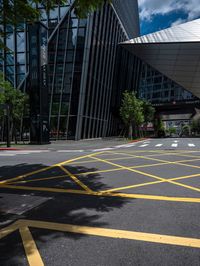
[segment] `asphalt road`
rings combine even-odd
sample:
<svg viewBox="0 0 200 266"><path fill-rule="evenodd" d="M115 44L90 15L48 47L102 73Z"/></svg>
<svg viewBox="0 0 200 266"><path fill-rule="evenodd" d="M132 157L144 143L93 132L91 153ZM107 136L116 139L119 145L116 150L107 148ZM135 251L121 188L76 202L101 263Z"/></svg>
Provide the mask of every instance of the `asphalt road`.
<svg viewBox="0 0 200 266"><path fill-rule="evenodd" d="M1 208L0 225L0 265L29 265L33 266L48 265L52 266L71 265L75 266L112 265L148 265L153 266L200 265L200 148L200 139L151 139L135 143L124 143L110 140L106 142L99 140L93 142L79 142L79 145L70 143L70 151L66 145L48 146L44 147L40 150L6 151L0 151L0 204Z"/></svg>

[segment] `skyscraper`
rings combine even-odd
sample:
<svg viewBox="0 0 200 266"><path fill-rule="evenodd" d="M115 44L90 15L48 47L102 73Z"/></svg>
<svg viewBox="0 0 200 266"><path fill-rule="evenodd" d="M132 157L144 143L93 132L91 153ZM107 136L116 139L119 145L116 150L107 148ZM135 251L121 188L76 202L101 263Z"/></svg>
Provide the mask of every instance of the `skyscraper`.
<svg viewBox="0 0 200 266"><path fill-rule="evenodd" d="M39 141L38 138L42 138L43 130L49 128L51 139L76 139L108 136L113 133L113 117L111 109L112 96L115 89L113 83L117 50L117 45L121 42L139 36L139 21L137 0L123 0L125 1L114 0L112 4L105 4L102 9L90 15L85 19L78 19L74 13L73 1L67 1L66 6L58 6L47 14L44 8L40 4L36 7L40 9L42 16L41 21L37 23L34 28L24 24L14 29L9 26L5 26L5 43L11 51L3 51L4 61L1 61L0 67L6 75L6 78L12 82L14 86L26 91L36 100L31 102L31 135L34 140ZM41 59L45 52L45 45L47 45L48 51L48 58L47 69L43 68L46 72L41 77L41 69L42 66ZM39 46L34 46L33 31L39 44ZM45 74L49 77L45 86L44 81ZM36 136L39 127L41 131L40 136ZM46 44L42 43L44 38L48 38ZM44 107L48 103L48 111ZM36 83L37 76L40 80ZM38 59L38 61L34 59L35 55ZM37 72L38 76L32 75ZM23 121L28 121L28 118Z"/></svg>

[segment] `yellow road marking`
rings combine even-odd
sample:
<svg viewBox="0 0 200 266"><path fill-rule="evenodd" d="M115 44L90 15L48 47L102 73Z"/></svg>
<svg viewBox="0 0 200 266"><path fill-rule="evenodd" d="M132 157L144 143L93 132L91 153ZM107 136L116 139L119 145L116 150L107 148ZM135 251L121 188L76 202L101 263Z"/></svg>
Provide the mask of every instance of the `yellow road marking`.
<svg viewBox="0 0 200 266"><path fill-rule="evenodd" d="M63 178L68 176L64 175L58 175L60 176L55 176L49 177L39 178L37 179L35 178L31 180L25 180L21 181L9 182L9 184L18 184L23 183L21 184L25 183L34 182L40 181L44 181L54 179L58 179Z"/></svg>
<svg viewBox="0 0 200 266"><path fill-rule="evenodd" d="M23 190L40 191L49 192L62 193L66 193L83 194L90 194L88 193L83 193L87 191L81 190L66 189L58 188L41 187L22 186L16 186L9 184L4 184L6 185L2 185L1 188L7 188Z"/></svg>
<svg viewBox="0 0 200 266"><path fill-rule="evenodd" d="M0 185L3 184L4 184L17 180L22 179L31 175L32 175L46 171L53 168L53 166L49 166L38 170L27 173L23 175L22 175L12 178L6 180L0 181Z"/></svg>
<svg viewBox="0 0 200 266"><path fill-rule="evenodd" d="M18 229L18 223L16 222L6 227L4 227L4 228L0 230L0 239L1 239L12 233Z"/></svg>
<svg viewBox="0 0 200 266"><path fill-rule="evenodd" d="M137 169L132 169L128 167L127 167L117 164L111 162L98 158L91 155L91 157L98 160L117 167L120 167L129 171L133 172L146 176L151 177L155 179L157 179L161 181L163 181L174 184L180 186L196 191L200 192L200 189L190 186L183 184L173 181L171 181L167 179L162 178L158 176L150 174L140 171L136 170Z"/></svg>
<svg viewBox="0 0 200 266"><path fill-rule="evenodd" d="M153 158L151 158L146 156L142 156L132 155L133 158L141 158L147 160L145 159L150 160L151 160L167 164L179 165L193 168L197 168L199 169L200 167L198 166L187 164L181 162L188 161L186 162L190 161L194 161L194 159L190 160L173 161L169 161ZM117 153L112 153L115 154ZM122 153L125 154L127 153ZM195 159L198 160L200 159Z"/></svg>
<svg viewBox="0 0 200 266"><path fill-rule="evenodd" d="M153 156L160 156L171 155L178 156L187 157L200 159L200 155L191 155L191 153L194 153L198 151L189 151L191 152L183 151L178 151L176 152L164 152L156 154L145 155L146 157L150 157L151 158ZM125 153L117 152L119 153L115 153L118 154L133 155L136 153L127 152ZM140 153L146 153L147 151L143 152ZM113 152L111 151L105 151L108 152ZM140 155L135 155L138 156ZM141 156L143 156L142 154Z"/></svg>
<svg viewBox="0 0 200 266"><path fill-rule="evenodd" d="M81 187L85 190L89 192L91 192L93 191L84 184L76 177L72 174L66 169L61 165L59 167L68 175L69 175L70 178L74 181Z"/></svg>
<svg viewBox="0 0 200 266"><path fill-rule="evenodd" d="M151 182L142 183L138 184L132 185L121 187L116 188L107 190L101 191L102 193L107 192L112 192L116 191L125 190L131 188L135 188L145 186L157 184L164 183L167 181L153 181ZM191 175L180 177L168 179L169 181L173 181L185 179L196 177L199 177L200 175L200 174L194 174L196 175Z"/></svg>
<svg viewBox="0 0 200 266"><path fill-rule="evenodd" d="M169 153L163 154L165 153L159 154L161 155L163 156L166 155L173 155L182 157L195 158L199 159L200 158L200 154L198 157L198 155L194 156L196 155L190 155L189 153L183 152L185 153ZM157 155L148 155L148 157L155 156L159 156L159 155L158 153Z"/></svg>
<svg viewBox="0 0 200 266"><path fill-rule="evenodd" d="M82 190L77 190L63 189L51 188L37 187L23 186L3 185L2 184L2 188L15 189L21 190L40 191L50 192L57 193L69 193L74 194L85 195L105 197L117 197L135 199L155 200L162 201L180 202L195 203L200 203L200 198L191 198L163 196L152 195L134 194L117 193L97 192L91 191L93 192L89 192Z"/></svg>
<svg viewBox="0 0 200 266"><path fill-rule="evenodd" d="M106 159L112 161L119 160L124 160L133 158L130 156L126 156L128 157L124 157L112 158L108 158ZM96 163L96 160L85 160L87 161L76 162L80 164L85 163ZM105 154L108 155L110 154Z"/></svg>
<svg viewBox="0 0 200 266"><path fill-rule="evenodd" d="M16 181L12 182L7 182L10 184L23 184L31 182L43 181L48 180L54 179L58 179L66 177L66 175L60 175L58 176L47 177L41 178L35 178L31 180ZM126 169L116 168L112 168L114 169L103 170L93 171L81 173L77 173L73 175L78 176L84 175L83 176L92 174L103 173L113 172L118 171L122 171ZM153 164L148 164L135 166L131 166L128 168L135 169L149 167L159 166L164 165L171 164L169 163L155 163ZM191 160L187 160L175 161L179 163L182 162L196 161L200 159L189 159ZM156 181L154 182L148 182L151 184L163 183L165 181ZM184 177L184 176L180 178L178 177L179 178L168 179L171 180L178 180L186 177ZM193 175L188 176L191 177L199 176L200 174L197 174ZM149 183L141 183L145 185ZM106 157L106 160L111 161L111 159L108 160ZM111 191L114 191L119 189L115 189ZM96 159L93 160L91 160L96 162ZM131 156L130 158L132 158Z"/></svg>
<svg viewBox="0 0 200 266"><path fill-rule="evenodd" d="M102 228L98 227L80 226L79 225L63 224L48 222L28 220L23 220L20 222L24 225L36 228L52 230L80 234L97 236L121 239L126 239L140 241L156 243L163 244L174 245L187 247L200 248L200 239L176 236L156 234L142 232L122 230ZM22 233L27 234L26 239L31 241L27 231ZM29 265L35 265L39 266L40 264L34 263ZM36 251L34 246L32 250ZM36 255L34 251L34 255L36 259ZM39 260L38 256L37 258L38 262ZM30 244L34 244L34 242Z"/></svg>
<svg viewBox="0 0 200 266"><path fill-rule="evenodd" d="M23 227L19 229L23 244L28 261L30 266L44 266L44 264L39 253L36 245L33 239L30 230L27 228L29 227Z"/></svg>
<svg viewBox="0 0 200 266"><path fill-rule="evenodd" d="M126 169L117 168L113 168L113 169L104 170L92 171L80 173L74 174L77 175L86 175L98 173L104 173L108 172L121 171ZM135 169L149 167L159 166L171 164L167 162L163 162L165 163L158 163L148 164L133 166L129 166L130 168ZM200 159L190 159L188 160L174 161L178 163L194 161L200 160ZM108 159L106 158L107 161L113 161L115 160Z"/></svg>
<svg viewBox="0 0 200 266"><path fill-rule="evenodd" d="M66 164L67 163L68 163L78 160L85 158L86 158L90 155L86 155L78 157L71 159L67 160L60 163L56 164L46 167L43 168L35 171L29 172L25 174L9 179L1 181L0 182L0 187L3 183L4 184L17 180L22 179L31 175L32 175L46 171L53 168L57 166L58 167ZM95 153L91 154L93 155L97 155L103 153L101 152L97 152Z"/></svg>

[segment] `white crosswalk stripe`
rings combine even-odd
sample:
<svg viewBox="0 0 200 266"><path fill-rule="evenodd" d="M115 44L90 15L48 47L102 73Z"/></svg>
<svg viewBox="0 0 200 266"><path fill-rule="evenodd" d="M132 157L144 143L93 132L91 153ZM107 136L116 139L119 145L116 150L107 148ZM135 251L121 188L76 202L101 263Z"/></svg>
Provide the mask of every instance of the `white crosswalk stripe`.
<svg viewBox="0 0 200 266"><path fill-rule="evenodd" d="M195 147L195 145L191 143L189 143L188 146L191 147Z"/></svg>
<svg viewBox="0 0 200 266"><path fill-rule="evenodd" d="M174 143L170 146L174 147L178 147L178 144L176 143Z"/></svg>
<svg viewBox="0 0 200 266"><path fill-rule="evenodd" d="M159 147L163 146L163 144L162 144L158 144L154 146Z"/></svg>
<svg viewBox="0 0 200 266"><path fill-rule="evenodd" d="M144 144L142 145L138 146L140 147L145 147L149 145L150 144Z"/></svg>
<svg viewBox="0 0 200 266"><path fill-rule="evenodd" d="M57 152L62 153L66 153L79 152L84 152L84 150L57 150Z"/></svg>

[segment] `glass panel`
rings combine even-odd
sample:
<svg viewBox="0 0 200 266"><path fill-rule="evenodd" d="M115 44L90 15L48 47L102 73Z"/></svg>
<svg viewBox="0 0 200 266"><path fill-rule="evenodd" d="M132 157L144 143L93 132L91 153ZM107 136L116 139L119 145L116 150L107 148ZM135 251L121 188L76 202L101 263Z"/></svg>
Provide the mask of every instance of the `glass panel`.
<svg viewBox="0 0 200 266"><path fill-rule="evenodd" d="M51 129L50 133L50 137L53 138L57 137L57 130L58 118L56 117L51 117L50 124L50 129Z"/></svg>
<svg viewBox="0 0 200 266"><path fill-rule="evenodd" d="M52 115L58 115L59 111L59 103L57 102L53 102L52 107Z"/></svg>
<svg viewBox="0 0 200 266"><path fill-rule="evenodd" d="M14 75L6 75L6 79L12 83L13 85L14 83Z"/></svg>
<svg viewBox="0 0 200 266"><path fill-rule="evenodd" d="M21 75L17 75L17 85L19 85L23 80L25 76L24 74L19 74Z"/></svg>
<svg viewBox="0 0 200 266"><path fill-rule="evenodd" d="M7 48L11 50L12 51L14 51L14 41L13 36L15 35L12 34L10 34L6 36L6 44Z"/></svg>
<svg viewBox="0 0 200 266"><path fill-rule="evenodd" d="M10 25L6 25L6 32L10 32L9 33L13 32L13 27Z"/></svg>
<svg viewBox="0 0 200 266"><path fill-rule="evenodd" d="M67 115L68 113L69 107L69 103L62 102L61 111L61 115Z"/></svg>
<svg viewBox="0 0 200 266"><path fill-rule="evenodd" d="M80 19L79 23L79 27L85 27L87 23L87 19Z"/></svg>
<svg viewBox="0 0 200 266"><path fill-rule="evenodd" d="M66 127L67 121L67 117L61 117L60 120L59 134L59 138L66 138L67 136L67 131Z"/></svg>
<svg viewBox="0 0 200 266"><path fill-rule="evenodd" d="M25 74L25 65L18 65L17 68L17 74Z"/></svg>
<svg viewBox="0 0 200 266"><path fill-rule="evenodd" d="M25 64L25 53L18 53L17 56L17 63L20 64Z"/></svg>
<svg viewBox="0 0 200 266"><path fill-rule="evenodd" d="M58 17L58 8L53 9L55 10L50 10L49 17L51 19L57 19Z"/></svg>
<svg viewBox="0 0 200 266"><path fill-rule="evenodd" d="M18 32L17 35L17 51L20 52L24 52L25 50L25 36L24 32Z"/></svg>
<svg viewBox="0 0 200 266"><path fill-rule="evenodd" d="M6 75L8 75L12 74L13 76L14 72L14 66L6 66Z"/></svg>

